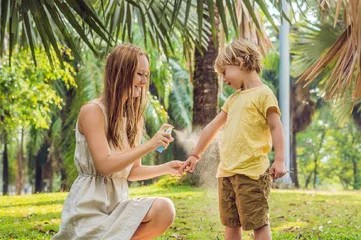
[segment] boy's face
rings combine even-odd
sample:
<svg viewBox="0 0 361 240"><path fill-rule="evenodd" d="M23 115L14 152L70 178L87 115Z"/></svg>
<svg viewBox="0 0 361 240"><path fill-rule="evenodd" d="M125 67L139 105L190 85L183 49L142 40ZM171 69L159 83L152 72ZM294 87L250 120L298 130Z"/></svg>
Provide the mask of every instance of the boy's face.
<svg viewBox="0 0 361 240"><path fill-rule="evenodd" d="M222 73L224 83L228 85L232 88L237 90L243 88L244 80L243 81L244 77L245 71L240 68L239 66L231 65L225 65L224 68L225 70L223 74Z"/></svg>

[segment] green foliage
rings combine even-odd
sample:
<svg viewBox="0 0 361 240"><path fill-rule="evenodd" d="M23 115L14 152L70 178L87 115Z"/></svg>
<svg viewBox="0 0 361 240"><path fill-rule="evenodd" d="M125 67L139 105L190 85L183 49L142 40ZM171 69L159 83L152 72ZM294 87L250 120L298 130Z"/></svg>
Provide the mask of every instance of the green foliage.
<svg viewBox="0 0 361 240"><path fill-rule="evenodd" d="M171 188L183 186L194 186L194 183L192 183L190 178L179 177L175 176L167 175L162 177L153 185L160 188Z"/></svg>
<svg viewBox="0 0 361 240"><path fill-rule="evenodd" d="M306 186L307 180L310 184L314 179L314 168L318 167L317 176L317 187L328 188L335 188L339 182L344 189L360 189L361 177L360 167L361 165L361 133L350 119L342 125L337 125L330 107L326 105L315 113L314 119L309 128L297 135L297 151L299 167L299 174L301 186Z"/></svg>
<svg viewBox="0 0 361 240"><path fill-rule="evenodd" d="M60 79L65 83L67 87L76 85L73 78L74 72L72 67L68 64L64 63L64 68L60 68L60 63L55 57L53 66L51 66L45 53L36 48L35 54L38 59L38 67L34 69L30 50L17 52L13 57L13 63L11 67L7 64L7 57L5 57L0 66L0 89L1 93L0 98L0 117L2 120L0 124L0 129L9 128L14 128L20 126L24 126L33 125L37 128L48 128L51 121L50 116L53 107L61 108L64 103L53 88L53 82Z"/></svg>
<svg viewBox="0 0 361 240"><path fill-rule="evenodd" d="M154 85L156 89L157 94L156 94L160 101L164 105L165 109L169 109L169 96L171 91L173 87L173 81L172 76L169 65L167 64L165 56L161 56L161 55L153 51L149 53L151 57L150 62L152 63L151 68L151 80Z"/></svg>
<svg viewBox="0 0 361 240"><path fill-rule="evenodd" d="M332 174L337 176L344 187L345 188L361 189L361 143L361 132L357 128L352 121L349 120L348 122L341 126L332 129L330 147L330 151L335 158L335 162L333 160L330 169L327 169L326 174Z"/></svg>

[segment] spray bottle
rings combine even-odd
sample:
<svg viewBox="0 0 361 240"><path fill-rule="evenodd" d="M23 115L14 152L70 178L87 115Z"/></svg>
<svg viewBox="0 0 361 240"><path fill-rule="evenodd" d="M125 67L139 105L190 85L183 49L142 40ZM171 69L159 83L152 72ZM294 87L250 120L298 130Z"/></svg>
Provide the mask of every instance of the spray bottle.
<svg viewBox="0 0 361 240"><path fill-rule="evenodd" d="M157 148L156 151L159 151L157 152L162 153L164 150L164 146L161 146ZM166 131L166 132L171 134L172 132L172 128L168 128Z"/></svg>

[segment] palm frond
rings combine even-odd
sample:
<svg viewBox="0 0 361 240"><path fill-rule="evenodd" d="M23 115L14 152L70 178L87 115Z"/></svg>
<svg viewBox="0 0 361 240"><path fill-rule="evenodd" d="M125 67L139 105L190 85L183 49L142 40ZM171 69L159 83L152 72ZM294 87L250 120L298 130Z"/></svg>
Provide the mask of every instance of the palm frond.
<svg viewBox="0 0 361 240"><path fill-rule="evenodd" d="M322 22L321 23L309 24L311 23L305 24L301 23L295 26L293 31L291 35L291 52L293 56L292 59L292 65L291 74L295 77L299 76L308 68L320 58L320 57L325 51L328 48L336 41L338 37L342 32L342 26L338 25L335 29L330 23Z"/></svg>
<svg viewBox="0 0 361 240"><path fill-rule="evenodd" d="M53 61L50 54L51 47L55 51L56 55L61 62L61 52L59 48L59 44L66 43L72 50L77 57L79 57L79 52L70 33L74 30L89 47L96 53L95 47L88 39L88 33L94 33L110 45L114 42L111 39L107 30L102 22L98 17L90 3L87 1L58 0L46 1L34 1L26 0L20 1L0 0L1 10L1 15L0 22L1 27L0 36L0 56L2 57L5 51L8 51L10 57L9 60L11 63L11 57L14 50L15 44L19 42L26 46L30 46L33 51L37 43L41 42L48 55L49 61ZM8 49L5 49L5 39L9 39ZM27 41L19 41L19 33L24 34L20 39L27 39ZM33 52L33 59L36 64L35 54ZM7 28L8 34L6 32Z"/></svg>
<svg viewBox="0 0 361 240"><path fill-rule="evenodd" d="M191 130L192 126L192 110L193 102L192 93L192 89L189 83L189 74L175 59L170 59L169 63L173 71L173 80L174 82L172 91L169 97L170 101L169 114L172 121L176 128Z"/></svg>
<svg viewBox="0 0 361 240"><path fill-rule="evenodd" d="M196 44L200 44L206 46L208 40L207 35L211 28L210 23L204 23L199 21L199 16L203 17L203 14L208 14L208 6L203 4L198 4L199 1L186 0L188 1L170 0L153 1L149 2L127 0L125 1L108 1L103 11L98 11L100 15L104 18L106 27L115 39L121 39L122 42L134 42L134 35L138 31L142 34L142 38L146 47L151 43L155 47L163 51L167 57L174 52L172 39L177 33L177 38L182 41L184 47L189 50ZM94 1L94 9L100 9L104 1ZM139 29L135 30L133 25L139 25Z"/></svg>
<svg viewBox="0 0 361 240"><path fill-rule="evenodd" d="M315 63L306 70L298 80L298 82L305 81L307 85L317 77L326 67L334 62L335 65L331 74L324 88L326 100L337 99L343 99L343 103L345 103L345 99L349 97L349 90L352 89L352 100L361 99L361 43L361 29L360 25L361 19L361 0L353 0L346 2L349 4L344 4L345 19L344 19L348 27L331 47L327 50L325 54L318 59ZM338 10L340 5L338 3Z"/></svg>

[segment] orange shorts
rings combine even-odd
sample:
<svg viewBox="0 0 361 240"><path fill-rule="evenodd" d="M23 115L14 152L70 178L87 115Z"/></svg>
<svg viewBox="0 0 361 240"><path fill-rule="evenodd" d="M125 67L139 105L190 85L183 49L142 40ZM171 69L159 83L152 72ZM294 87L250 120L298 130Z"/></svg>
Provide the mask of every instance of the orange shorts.
<svg viewBox="0 0 361 240"><path fill-rule="evenodd" d="M233 227L242 226L243 230L253 230L269 224L269 212L268 201L272 180L268 170L257 180L254 180L240 173L230 177L222 177L218 178L218 186L219 208L221 221L223 225Z"/></svg>

